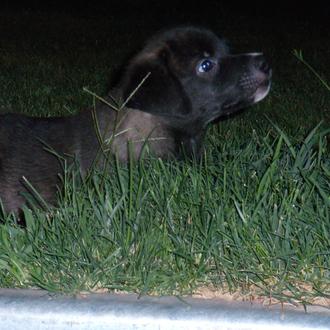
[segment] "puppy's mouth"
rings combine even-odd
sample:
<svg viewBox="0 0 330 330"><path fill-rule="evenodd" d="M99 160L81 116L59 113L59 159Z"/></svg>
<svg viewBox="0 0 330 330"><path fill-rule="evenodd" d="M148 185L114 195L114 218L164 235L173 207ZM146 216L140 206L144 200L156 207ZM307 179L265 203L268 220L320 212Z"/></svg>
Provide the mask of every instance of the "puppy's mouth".
<svg viewBox="0 0 330 330"><path fill-rule="evenodd" d="M241 91L239 97L233 100L229 100L223 104L222 109L223 112L228 115L235 111L247 106L254 104L260 101L266 97L270 90L271 82L271 77L272 73L270 69L267 73L261 72L259 71L252 75L250 74L243 74L238 82L238 86Z"/></svg>
<svg viewBox="0 0 330 330"><path fill-rule="evenodd" d="M235 101L231 101L225 102L222 106L222 115L229 115L236 110L237 110L247 105L247 102L242 100L233 100Z"/></svg>
<svg viewBox="0 0 330 330"><path fill-rule="evenodd" d="M269 80L267 83L259 87L256 91L253 97L253 104L258 102L265 98L267 95L269 93L271 84Z"/></svg>
<svg viewBox="0 0 330 330"><path fill-rule="evenodd" d="M242 90L242 95L247 99L253 104L258 102L262 100L262 99L266 97L270 89L271 82L272 70L268 68L268 69L264 71L258 70L252 74L244 73L239 80L238 83L239 88Z"/></svg>

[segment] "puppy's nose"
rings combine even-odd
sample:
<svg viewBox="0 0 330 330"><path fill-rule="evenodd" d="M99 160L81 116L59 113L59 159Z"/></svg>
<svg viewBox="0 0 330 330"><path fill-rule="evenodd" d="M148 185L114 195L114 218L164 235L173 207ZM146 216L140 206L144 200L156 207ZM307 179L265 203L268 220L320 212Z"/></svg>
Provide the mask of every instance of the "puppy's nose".
<svg viewBox="0 0 330 330"><path fill-rule="evenodd" d="M262 54L258 54L254 59L254 67L258 70L259 70L267 75L269 75L271 71L271 69L268 63L265 58Z"/></svg>

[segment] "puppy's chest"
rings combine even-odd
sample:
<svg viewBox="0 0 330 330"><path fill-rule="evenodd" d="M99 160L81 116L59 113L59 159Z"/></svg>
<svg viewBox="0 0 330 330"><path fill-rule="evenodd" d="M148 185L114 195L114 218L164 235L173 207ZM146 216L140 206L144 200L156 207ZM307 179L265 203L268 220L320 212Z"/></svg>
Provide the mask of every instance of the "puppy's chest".
<svg viewBox="0 0 330 330"><path fill-rule="evenodd" d="M175 149L174 139L167 128L165 123L161 117L137 110L133 110L129 109L122 121L117 127L113 133L113 141L111 142L111 148L121 161L127 161L129 155L134 157L136 159L140 157L142 153L149 152L158 157L167 157L174 153Z"/></svg>

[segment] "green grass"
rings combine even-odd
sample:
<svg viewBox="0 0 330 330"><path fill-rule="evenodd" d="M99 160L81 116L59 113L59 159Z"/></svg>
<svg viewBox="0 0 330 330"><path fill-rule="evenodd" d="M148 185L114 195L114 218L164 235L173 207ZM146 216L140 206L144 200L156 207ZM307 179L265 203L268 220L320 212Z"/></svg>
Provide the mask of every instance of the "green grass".
<svg viewBox="0 0 330 330"><path fill-rule="evenodd" d="M26 228L17 227L12 216L2 215L4 223L0 225L0 287L41 287L50 291L72 293L103 288L141 293L178 294L190 293L206 286L224 291L271 296L286 301L312 302L313 297L330 297L330 160L327 139L329 135L329 93L315 76L291 54L288 48L274 58L274 80L272 93L267 99L240 116L212 127L207 136L205 152L200 162L166 162L151 158L143 162L121 165L114 162L107 174L97 171L85 182L68 170L63 178L65 190L59 198L59 206L49 211L24 209L27 222ZM18 32L12 39L3 31L1 51L0 100L1 107L35 115L43 115L72 113L93 103L91 95L83 91L83 85L101 95L105 93L110 72L129 52L125 45L135 37L127 34L110 40L104 31L95 47L95 33L88 31L88 22L82 18L72 21L68 28L73 33L68 46L64 41L66 34L56 20L49 20L54 32L35 40L31 36L21 45L15 38L22 38ZM87 26L83 39L75 34L78 23ZM323 69L326 58L320 53L319 62L314 62L312 67ZM94 31L102 31L105 23L92 21ZM120 45L125 49L120 54L109 47L111 43L116 50ZM4 19L3 28L11 24ZM275 50L266 45L269 54Z"/></svg>
<svg viewBox="0 0 330 330"><path fill-rule="evenodd" d="M326 295L329 284L330 225L329 220L330 163L326 155L324 135L312 132L300 146L291 145L284 133L273 133L261 137L254 134L243 148L239 146L239 140L233 135L219 135L208 140L208 151L200 163L191 165L183 163L167 163L157 160L124 166L116 165L112 174L104 177L102 173L97 173L83 186L66 178L66 188L59 207L50 213L26 211L27 229L15 227L10 220L1 227L0 266L5 275L0 279L3 286L38 286L51 291L73 292L101 287L146 293L187 293L202 285L210 285L232 291L240 288L246 291L257 286L260 294L270 294L276 298L289 293L298 300L306 300L316 295ZM312 291L304 292L297 286L304 282Z"/></svg>

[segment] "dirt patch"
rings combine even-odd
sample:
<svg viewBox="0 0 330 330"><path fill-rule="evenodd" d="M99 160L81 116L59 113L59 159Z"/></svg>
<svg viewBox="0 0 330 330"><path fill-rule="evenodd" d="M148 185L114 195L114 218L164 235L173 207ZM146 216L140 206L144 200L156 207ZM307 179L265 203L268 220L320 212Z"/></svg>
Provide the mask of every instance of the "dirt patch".
<svg viewBox="0 0 330 330"><path fill-rule="evenodd" d="M220 299L228 301L239 301L244 302L248 301L252 303L262 304L264 306L269 306L278 304L295 306L297 307L305 305L309 305L320 306L325 307L330 309L330 297L324 297L312 296L313 288L306 285L300 285L300 287L304 289L304 292L306 292L306 296L301 296L300 300L294 298L292 292L283 292L283 299L279 299L271 296L266 296L260 292L260 289L256 287L250 287L248 292L244 292L240 290L233 293L225 290L219 290L218 288L208 287L201 287L196 290L192 297L196 298L207 299ZM301 302L304 301L304 304Z"/></svg>

